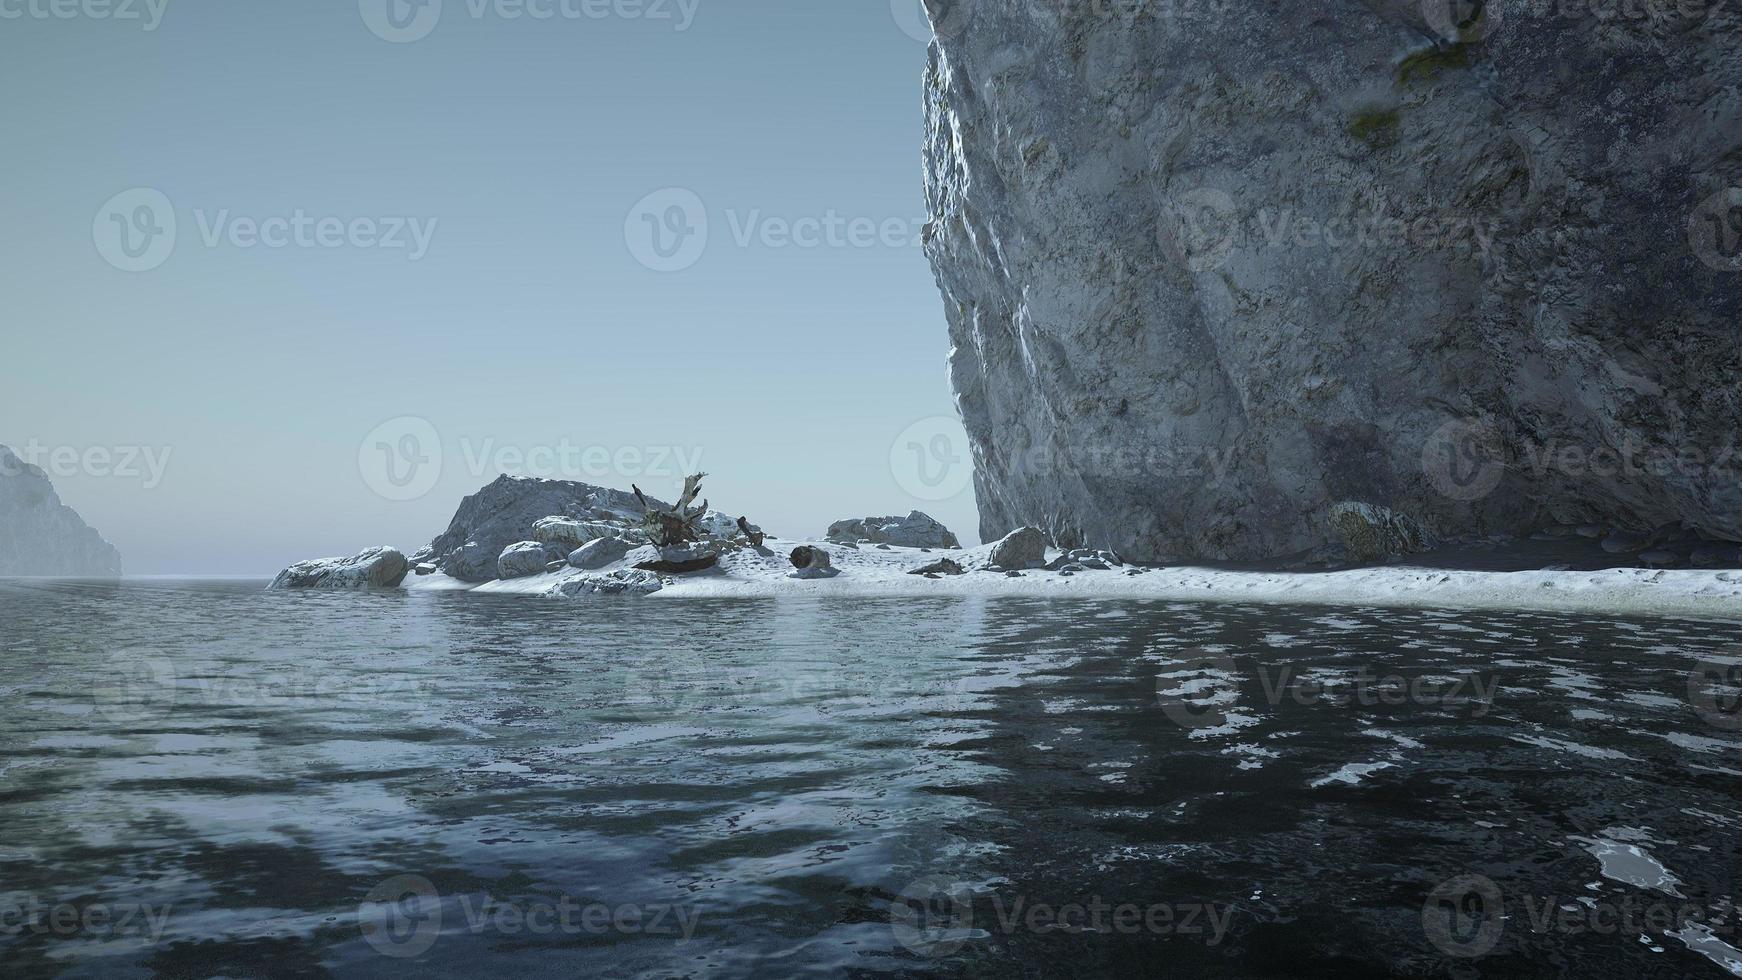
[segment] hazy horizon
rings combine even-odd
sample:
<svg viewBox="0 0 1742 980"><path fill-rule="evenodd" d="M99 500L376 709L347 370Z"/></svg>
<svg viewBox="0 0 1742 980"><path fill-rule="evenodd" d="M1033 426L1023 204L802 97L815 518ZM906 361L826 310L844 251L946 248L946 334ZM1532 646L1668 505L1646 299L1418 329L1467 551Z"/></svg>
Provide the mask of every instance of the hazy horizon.
<svg viewBox="0 0 1742 980"><path fill-rule="evenodd" d="M48 472L61 498L121 551L128 575L267 575L293 561L390 544L412 552L445 528L459 500L503 473L577 480L669 496L686 469L706 470L712 503L783 536L819 535L831 520L924 510L972 543L978 525L965 468L965 449L944 370L949 345L941 301L920 248L923 35L918 1L827 7L791 2L452 0L414 7L399 0L261 9L157 0L126 5L17 3L0 27L5 77L22 96L0 111L16 135L5 199L15 224L0 253L17 316L6 347L13 375L0 398L0 441Z"/></svg>

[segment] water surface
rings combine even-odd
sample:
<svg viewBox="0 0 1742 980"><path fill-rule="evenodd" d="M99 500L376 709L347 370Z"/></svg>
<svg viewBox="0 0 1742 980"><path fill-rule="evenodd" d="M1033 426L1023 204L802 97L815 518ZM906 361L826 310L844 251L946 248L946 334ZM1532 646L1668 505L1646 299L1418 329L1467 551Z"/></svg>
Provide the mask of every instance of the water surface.
<svg viewBox="0 0 1742 980"><path fill-rule="evenodd" d="M1742 861L1741 625L1504 613L1022 600L553 601L439 594L265 594L257 583L10 584L0 584L0 948L7 976L907 975L1460 976L1672 977L1742 975L1733 873Z"/></svg>

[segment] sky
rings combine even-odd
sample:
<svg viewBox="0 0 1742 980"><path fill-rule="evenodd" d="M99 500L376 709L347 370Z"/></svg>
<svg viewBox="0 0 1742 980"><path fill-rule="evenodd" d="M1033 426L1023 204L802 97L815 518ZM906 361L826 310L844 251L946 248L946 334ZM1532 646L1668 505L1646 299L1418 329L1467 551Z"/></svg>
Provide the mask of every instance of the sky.
<svg viewBox="0 0 1742 980"><path fill-rule="evenodd" d="M1 159L0 287L8 312L0 333L0 441L49 472L61 497L121 550L128 575L269 575L290 562L389 544L411 552L444 529L461 498L504 473L572 479L672 496L686 469L706 470L712 503L784 537L820 534L832 520L925 510L973 544L977 518L946 369L949 345L941 301L921 249L924 27L917 0L336 0L265 4L192 0L0 0Z"/></svg>

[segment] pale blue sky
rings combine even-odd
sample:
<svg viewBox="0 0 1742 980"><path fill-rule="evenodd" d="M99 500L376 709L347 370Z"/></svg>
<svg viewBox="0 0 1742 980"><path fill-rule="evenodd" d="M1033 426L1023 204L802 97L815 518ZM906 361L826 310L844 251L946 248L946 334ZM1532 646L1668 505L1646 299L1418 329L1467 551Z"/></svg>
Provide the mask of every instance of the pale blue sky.
<svg viewBox="0 0 1742 980"><path fill-rule="evenodd" d="M890 459L901 432L920 420L952 417L943 309L916 237L924 212L921 165L923 43L909 35L912 11L881 0L566 0L454 0L387 22L381 0L243 4L204 0L137 0L137 21L92 16L112 4L90 0L0 0L0 113L5 139L0 275L7 303L0 443L38 448L63 497L122 550L129 574L268 573L293 560L386 543L412 550L443 529L459 498L508 468L669 492L682 457L700 456L714 503L783 535L816 534L832 519L923 509L975 540L971 490L941 500ZM419 498L433 469L409 470L400 451L427 459L434 438L441 475ZM708 239L672 237L705 221ZM909 442L935 444L927 424Z"/></svg>

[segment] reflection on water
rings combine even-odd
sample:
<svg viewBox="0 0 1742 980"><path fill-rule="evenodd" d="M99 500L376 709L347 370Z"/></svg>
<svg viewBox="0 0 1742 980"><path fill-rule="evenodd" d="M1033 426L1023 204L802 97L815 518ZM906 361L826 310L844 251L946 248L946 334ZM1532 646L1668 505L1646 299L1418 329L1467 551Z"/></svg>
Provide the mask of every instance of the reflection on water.
<svg viewBox="0 0 1742 980"><path fill-rule="evenodd" d="M0 950L7 975L435 975L496 974L764 976L853 972L925 975L1511 975L1618 976L1742 975L1731 872L1742 860L1740 626L1696 622L1600 621L1531 614L991 600L540 601L453 594L295 595L235 584L0 585Z"/></svg>

